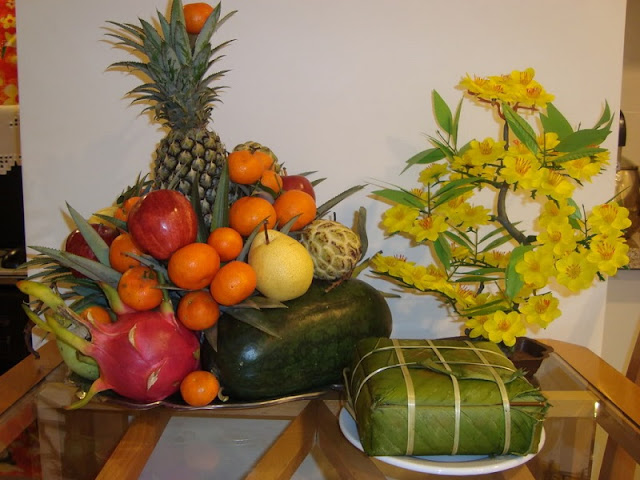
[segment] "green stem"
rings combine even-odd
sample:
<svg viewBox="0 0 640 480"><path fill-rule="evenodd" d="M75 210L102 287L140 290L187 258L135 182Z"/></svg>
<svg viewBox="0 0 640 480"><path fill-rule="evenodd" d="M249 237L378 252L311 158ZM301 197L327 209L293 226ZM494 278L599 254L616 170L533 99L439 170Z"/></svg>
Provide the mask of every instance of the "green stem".
<svg viewBox="0 0 640 480"><path fill-rule="evenodd" d="M58 340L62 341L82 353L88 356L87 348L90 344L89 342L71 332L60 325L52 313L46 313L45 318L49 327Z"/></svg>
<svg viewBox="0 0 640 480"><path fill-rule="evenodd" d="M32 296L43 302L47 306L56 312L60 308L66 306L64 300L45 285L40 283L28 280L22 280L17 283L18 289L27 295Z"/></svg>
<svg viewBox="0 0 640 480"><path fill-rule="evenodd" d="M509 189L509 185L505 183L500 186L497 203L497 215L496 219L505 229L511 236L515 240L521 245L526 245L530 243L525 235L512 224L509 219L506 212L506 196Z"/></svg>

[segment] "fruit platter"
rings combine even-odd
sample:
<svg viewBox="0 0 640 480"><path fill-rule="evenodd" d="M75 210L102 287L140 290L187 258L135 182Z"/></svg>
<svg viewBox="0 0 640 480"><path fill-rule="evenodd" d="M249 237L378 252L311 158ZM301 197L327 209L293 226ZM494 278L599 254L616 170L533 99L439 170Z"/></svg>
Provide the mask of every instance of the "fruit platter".
<svg viewBox="0 0 640 480"><path fill-rule="evenodd" d="M210 72L228 41L214 47L211 42L215 31L234 14L221 15L222 7L199 3L183 5L180 0L173 0L169 14L150 22L141 19L139 25L109 21L109 38L136 59L113 63L112 70L135 72L146 80L127 94L137 103L168 131L153 153L153 171L141 175L118 195L113 204L85 218L69 204L67 209L76 227L59 248L29 246L37 253L25 263L30 275L17 285L32 301L23 308L35 327L56 345L83 394L70 408L82 407L98 394L100 399L142 409L160 405L181 409L259 406L321 395L327 388L337 388L358 339L391 335L391 314L383 294L355 276L368 264L364 208L355 212L352 226L337 221L333 209L340 201L365 187L360 184L321 202L315 188L325 179L314 179L315 172L292 173L296 167L281 161L269 147L254 141L245 142L228 151L217 133L210 129L211 114L222 88L217 83L225 71Z"/></svg>

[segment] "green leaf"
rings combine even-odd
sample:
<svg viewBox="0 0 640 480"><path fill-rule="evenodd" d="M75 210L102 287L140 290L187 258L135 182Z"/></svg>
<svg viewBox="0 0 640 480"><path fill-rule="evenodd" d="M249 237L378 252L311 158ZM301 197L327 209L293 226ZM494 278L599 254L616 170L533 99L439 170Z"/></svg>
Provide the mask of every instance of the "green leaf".
<svg viewBox="0 0 640 480"><path fill-rule="evenodd" d="M457 234L453 232L449 231L445 231L444 234L446 236L454 242L461 246L465 247L472 252L471 243L466 241L464 238Z"/></svg>
<svg viewBox="0 0 640 480"><path fill-rule="evenodd" d="M585 157L589 157L593 155L607 151L607 149L603 148L582 148L577 150L558 157L553 158L553 162L558 164L577 159Z"/></svg>
<svg viewBox="0 0 640 480"><path fill-rule="evenodd" d="M424 201L418 197L414 194L410 192L402 190L388 189L384 189L380 190L376 190L371 193L390 200L395 203L401 204L413 208L420 209L424 207Z"/></svg>
<svg viewBox="0 0 640 480"><path fill-rule="evenodd" d="M495 240L494 240L487 245L482 250L483 253L494 249L512 240L512 237L509 235L505 235Z"/></svg>
<svg viewBox="0 0 640 480"><path fill-rule="evenodd" d="M99 261L104 265L110 266L109 257L109 247L98 233L80 214L67 203L67 207L72 218L78 229L90 248L96 256Z"/></svg>
<svg viewBox="0 0 640 480"><path fill-rule="evenodd" d="M561 140L573 133L573 129L568 121L552 103L548 103L546 109L547 115L541 114L540 117L543 128L546 133L555 132L558 136L559 140Z"/></svg>
<svg viewBox="0 0 640 480"><path fill-rule="evenodd" d="M452 159L456 154L454 150L452 150L449 146L438 139L434 137L429 137L429 139L432 143L438 147L447 158Z"/></svg>
<svg viewBox="0 0 640 480"><path fill-rule="evenodd" d="M570 197L567 200L568 205L574 207L574 211L571 215L570 217L572 217L576 218L580 220L582 219L582 214L580 206L576 203L574 199Z"/></svg>
<svg viewBox="0 0 640 480"><path fill-rule="evenodd" d="M475 311L468 310L460 312L462 316L475 317L479 316L488 315L497 311L502 310L505 308L504 302L500 300L495 302L490 302L477 307ZM495 305L489 305L493 303Z"/></svg>
<svg viewBox="0 0 640 480"><path fill-rule="evenodd" d="M498 228L493 230L485 235L480 239L478 243L480 244L492 237L500 233L505 231L505 227L500 227Z"/></svg>
<svg viewBox="0 0 640 480"><path fill-rule="evenodd" d="M600 145L607 137L611 133L609 129L603 129L585 129L576 131L561 141L555 148L556 151L561 152L572 152L595 145Z"/></svg>
<svg viewBox="0 0 640 480"><path fill-rule="evenodd" d="M190 201L193 207L196 214L196 218L198 219L198 224L196 241L202 243L206 243L208 238L208 234L204 220L204 217L202 213L201 201L199 193L199 182L200 176L197 172L193 180L192 185L190 197Z"/></svg>
<svg viewBox="0 0 640 480"><path fill-rule="evenodd" d="M360 258L363 258L365 256L368 249L368 237L366 228L366 224L367 212L365 208L361 206L355 214L354 225L353 229L360 239L361 245L361 251Z"/></svg>
<svg viewBox="0 0 640 480"><path fill-rule="evenodd" d="M357 185L350 188L327 201L317 208L316 218L320 218L323 216L336 205L346 198L350 196L356 192L362 190L366 185Z"/></svg>
<svg viewBox="0 0 640 480"><path fill-rule="evenodd" d="M119 281L121 274L112 268L90 259L66 252L64 252L46 247L32 246L31 248L50 257L66 267L74 269L91 279L97 281L102 281L115 286Z"/></svg>
<svg viewBox="0 0 640 480"><path fill-rule="evenodd" d="M539 149L535 133L531 125L518 114L507 104L503 102L502 107L504 116L509 127L513 133L534 155L538 153Z"/></svg>
<svg viewBox="0 0 640 480"><path fill-rule="evenodd" d="M506 292L506 296L511 300L515 297L524 285L524 281L521 276L516 270L516 266L524 257L525 253L533 249L534 245L519 245L512 250L509 263L506 270L505 276Z"/></svg>
<svg viewBox="0 0 640 480"><path fill-rule="evenodd" d="M407 164L401 173L403 173L412 166L418 164L424 165L436 162L446 157L443 151L439 148L431 148L416 154L406 161L406 165Z"/></svg>
<svg viewBox="0 0 640 480"><path fill-rule="evenodd" d="M436 255L444 267L445 269L449 269L451 265L451 251L447 241L444 235L440 234L435 242L433 242L434 247Z"/></svg>
<svg viewBox="0 0 640 480"><path fill-rule="evenodd" d="M251 245L256 236L261 232L264 232L264 223L262 222L258 225L257 225L245 241L242 249L240 254L235 258L240 261L245 261L246 258Z"/></svg>
<svg viewBox="0 0 640 480"><path fill-rule="evenodd" d="M436 119L441 128L449 135L453 134L452 133L452 123L453 123L451 111L447 104L437 92L436 90L433 90L432 94L434 111Z"/></svg>
<svg viewBox="0 0 640 480"><path fill-rule="evenodd" d="M496 267L482 267L476 269L467 271L466 274L471 275L482 275L490 273L504 273L504 269Z"/></svg>
<svg viewBox="0 0 640 480"><path fill-rule="evenodd" d="M438 200L433 204L433 209L445 203L466 193L475 189L475 186L471 185L466 187L456 189L447 191L444 195L439 196Z"/></svg>
<svg viewBox="0 0 640 480"><path fill-rule="evenodd" d="M462 97L456 108L453 121L452 127L451 140L454 147L457 145L458 131L459 127L459 123L461 112L461 108L463 100Z"/></svg>
<svg viewBox="0 0 640 480"><path fill-rule="evenodd" d="M94 213L93 216L97 217L110 223L115 227L120 230L126 232L128 231L127 223L123 220L110 216L102 214L96 213Z"/></svg>
<svg viewBox="0 0 640 480"><path fill-rule="evenodd" d="M261 311L257 309L245 308L237 308L233 307L225 309L226 312L238 320L243 322L269 335L277 338L281 338L277 331L273 329L269 322L265 318Z"/></svg>
<svg viewBox="0 0 640 480"><path fill-rule="evenodd" d="M477 275L466 275L461 277L454 280L454 283L467 283L471 282L478 283L483 283L494 282L500 280L500 278Z"/></svg>
<svg viewBox="0 0 640 480"><path fill-rule="evenodd" d="M229 178L228 163L225 161L222 168L213 205L212 207L210 231L212 231L220 227L227 227L229 224L228 216L229 208Z"/></svg>
<svg viewBox="0 0 640 480"><path fill-rule="evenodd" d="M462 178L450 181L444 184L438 191L433 194L433 198L440 196L449 191L468 184L479 183L482 179L479 177L468 177L466 178Z"/></svg>
<svg viewBox="0 0 640 480"><path fill-rule="evenodd" d="M603 112L600 118L593 128L597 129L604 125L608 123L610 124L612 120L611 113L609 105L607 101L605 101L605 107Z"/></svg>

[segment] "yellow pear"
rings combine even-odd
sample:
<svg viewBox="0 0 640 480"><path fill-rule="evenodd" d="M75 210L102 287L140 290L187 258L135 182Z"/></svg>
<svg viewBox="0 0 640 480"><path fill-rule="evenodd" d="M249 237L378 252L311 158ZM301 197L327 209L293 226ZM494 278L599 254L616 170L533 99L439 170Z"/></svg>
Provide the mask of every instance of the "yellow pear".
<svg viewBox="0 0 640 480"><path fill-rule="evenodd" d="M314 268L312 259L309 253L303 245L292 237L274 230L267 230L258 234L253 241L248 253L248 262L254 269L257 279L257 290L266 297L279 301L285 301L294 299L306 293L312 281Z"/></svg>

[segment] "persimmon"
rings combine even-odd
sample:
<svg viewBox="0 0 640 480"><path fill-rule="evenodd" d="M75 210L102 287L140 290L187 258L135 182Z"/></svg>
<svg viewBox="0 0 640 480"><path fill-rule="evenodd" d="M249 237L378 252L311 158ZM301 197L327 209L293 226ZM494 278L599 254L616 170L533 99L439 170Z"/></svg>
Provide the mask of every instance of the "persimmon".
<svg viewBox="0 0 640 480"><path fill-rule="evenodd" d="M113 241L109 248L109 260L111 267L121 273L123 273L130 268L141 265L141 262L137 259L131 256L131 254L141 256L145 253L135 242L129 233L122 233Z"/></svg>
<svg viewBox="0 0 640 480"><path fill-rule="evenodd" d="M112 317L107 309L98 305L93 305L88 307L81 311L80 316L88 321L93 324L108 324L112 323Z"/></svg>
<svg viewBox="0 0 640 480"><path fill-rule="evenodd" d="M183 6L183 12L185 20L185 26L188 33L196 35L201 31L206 21L213 11L213 7L206 3L191 3Z"/></svg>
<svg viewBox="0 0 640 480"><path fill-rule="evenodd" d="M279 225L283 226L292 219L297 216L290 230L295 231L300 230L314 220L317 210L316 204L312 196L307 193L300 190L289 190L282 193L275 201L273 207L276 213L277 220Z"/></svg>
<svg viewBox="0 0 640 480"><path fill-rule="evenodd" d="M209 289L213 297L220 305L230 306L239 303L249 297L255 291L257 280L256 274L252 267L247 263L236 260L228 263L221 268L214 278Z"/></svg>
<svg viewBox="0 0 640 480"><path fill-rule="evenodd" d="M260 179L260 185L265 187L272 191L276 196L282 191L283 187L283 182L282 178L279 174L272 170L265 170L262 175Z"/></svg>
<svg viewBox="0 0 640 480"><path fill-rule="evenodd" d="M159 288L159 281L157 273L151 268L144 266L136 266L125 271L122 275L118 283L117 290L119 296L123 303L136 310L141 311L150 310L160 305L163 299L163 291Z"/></svg>
<svg viewBox="0 0 640 480"><path fill-rule="evenodd" d="M259 156L247 150L232 151L228 156L227 161L229 172L229 177L231 181L238 184L247 185L253 184L259 181L265 169L263 161Z"/></svg>
<svg viewBox="0 0 640 480"><path fill-rule="evenodd" d="M220 311L218 303L214 300L209 291L201 290L188 292L180 299L176 312L178 320L186 327L192 330L203 330L211 327L216 324L220 315Z"/></svg>
<svg viewBox="0 0 640 480"><path fill-rule="evenodd" d="M180 392L184 401L190 406L199 407L210 404L217 396L220 389L220 385L218 379L211 372L202 370L196 370L186 375L180 385Z"/></svg>
<svg viewBox="0 0 640 480"><path fill-rule="evenodd" d="M168 263L168 275L170 280L176 285L181 288L191 290L198 290L209 286L220 267L220 258L216 250L211 246L205 243L201 243L195 242L182 247L172 254Z"/></svg>
<svg viewBox="0 0 640 480"><path fill-rule="evenodd" d="M213 230L209 235L207 240L207 244L213 247L217 252L222 262L227 262L236 259L242 250L243 246L243 239L239 232L229 227L220 227Z"/></svg>
<svg viewBox="0 0 640 480"><path fill-rule="evenodd" d="M121 206L118 207L114 214L114 217L127 223L129 213L133 207L137 204L141 197L139 196L132 196L124 201Z"/></svg>
<svg viewBox="0 0 640 480"><path fill-rule="evenodd" d="M229 213L229 226L245 237L249 236L258 225L266 220L267 228L273 228L276 223L276 212L272 204L263 198L255 196L246 196L238 199L230 206Z"/></svg>

